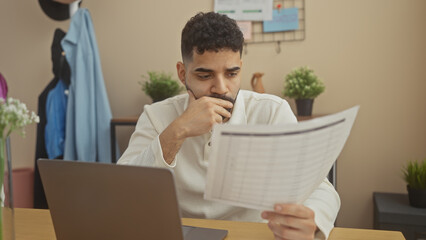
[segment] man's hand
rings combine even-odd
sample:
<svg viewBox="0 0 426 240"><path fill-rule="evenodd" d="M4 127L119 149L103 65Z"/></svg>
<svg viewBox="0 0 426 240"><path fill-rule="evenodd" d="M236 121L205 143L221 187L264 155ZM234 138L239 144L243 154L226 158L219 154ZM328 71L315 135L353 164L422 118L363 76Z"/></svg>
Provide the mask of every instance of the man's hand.
<svg viewBox="0 0 426 240"><path fill-rule="evenodd" d="M189 103L187 108L183 114L169 125L160 135L159 138L162 149L164 160L170 165L180 148L184 140L189 137L198 136L206 133L210 131L215 123L222 123L222 116L229 119L232 115L224 108L232 108L233 104L231 102L221 99L209 97L202 97L196 100L191 91L188 91L189 97Z"/></svg>
<svg viewBox="0 0 426 240"><path fill-rule="evenodd" d="M233 104L231 102L221 99L206 96L196 99L192 92L188 90L189 98L189 103L187 108L183 114L175 122L180 125L181 128L185 130L185 137L189 137L198 136L206 133L210 131L215 124L222 123L223 119L222 117L229 118L231 117L231 113L224 108L232 108Z"/></svg>
<svg viewBox="0 0 426 240"><path fill-rule="evenodd" d="M306 239L313 240L317 227L314 221L314 212L309 208L305 206L297 204L276 204L274 208L275 211L266 211L262 212L262 218L269 220L268 225L277 240L304 240Z"/></svg>

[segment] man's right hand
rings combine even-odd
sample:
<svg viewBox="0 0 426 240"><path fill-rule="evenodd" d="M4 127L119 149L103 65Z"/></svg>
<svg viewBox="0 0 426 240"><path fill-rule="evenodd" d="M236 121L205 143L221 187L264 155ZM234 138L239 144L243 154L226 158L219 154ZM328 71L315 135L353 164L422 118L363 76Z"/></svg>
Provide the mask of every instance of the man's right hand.
<svg viewBox="0 0 426 240"><path fill-rule="evenodd" d="M192 92L188 90L189 98L188 106L184 113L174 121L161 133L159 137L164 159L170 165L180 148L184 140L189 137L199 136L208 132L211 130L214 124L222 123L222 117L229 118L231 117L231 113L224 108L231 108L234 106L231 102L221 99L206 96L196 99Z"/></svg>
<svg viewBox="0 0 426 240"><path fill-rule="evenodd" d="M231 117L231 113L227 110L225 108L231 109L234 105L230 102L222 99L211 97L206 96L196 99L192 92L188 90L189 97L189 101L188 106L184 113L177 119L176 118L176 122L183 130L184 128L185 138L188 137L198 136L206 133L210 131L213 127L213 125L222 123L223 119Z"/></svg>

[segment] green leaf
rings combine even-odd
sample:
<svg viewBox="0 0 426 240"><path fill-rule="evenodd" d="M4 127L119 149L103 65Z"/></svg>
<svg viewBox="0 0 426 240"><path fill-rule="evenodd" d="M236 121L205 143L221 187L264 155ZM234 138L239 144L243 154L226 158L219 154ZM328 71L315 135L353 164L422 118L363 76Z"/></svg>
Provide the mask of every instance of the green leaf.
<svg viewBox="0 0 426 240"><path fill-rule="evenodd" d="M418 161L411 161L406 164L406 166L404 166L402 170L403 174L403 177L405 181L411 188L418 189L426 189L426 159L423 160L423 161L419 163Z"/></svg>
<svg viewBox="0 0 426 240"><path fill-rule="evenodd" d="M147 71L148 76L143 75L142 77L146 80L143 82L139 82L140 85L142 85L142 89L147 95L151 97L154 102L163 100L165 99L179 94L184 88L180 86L178 82L172 78L172 74L167 74L163 72Z"/></svg>
<svg viewBox="0 0 426 240"><path fill-rule="evenodd" d="M309 69L308 67L304 66L305 67L300 67L290 72L285 78L285 84L283 92L283 95L291 98L300 99L314 99L324 91L325 87L321 80L314 74L313 70Z"/></svg>

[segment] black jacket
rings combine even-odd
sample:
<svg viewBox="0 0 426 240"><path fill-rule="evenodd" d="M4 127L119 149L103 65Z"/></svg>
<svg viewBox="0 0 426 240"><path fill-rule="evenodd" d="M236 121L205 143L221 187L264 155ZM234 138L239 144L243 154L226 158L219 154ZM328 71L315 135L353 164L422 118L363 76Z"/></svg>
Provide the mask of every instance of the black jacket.
<svg viewBox="0 0 426 240"><path fill-rule="evenodd" d="M61 41L66 33L60 29L55 29L54 37L51 48L52 72L53 70L54 77L49 83L39 96L38 101L38 114L40 121L37 126L37 132L34 175L34 208L38 208L47 209L48 207L37 164L37 160L40 158L49 158L46 151L45 140L46 112L46 103L48 94L56 85L60 78L63 80L65 84L70 85L70 68L68 64L64 55L62 54L63 50L61 46Z"/></svg>

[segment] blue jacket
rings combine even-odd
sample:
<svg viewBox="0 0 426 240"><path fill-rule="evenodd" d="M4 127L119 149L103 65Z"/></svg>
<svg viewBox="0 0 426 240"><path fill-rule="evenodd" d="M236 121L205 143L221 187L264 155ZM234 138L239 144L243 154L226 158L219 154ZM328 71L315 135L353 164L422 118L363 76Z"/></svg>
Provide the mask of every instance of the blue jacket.
<svg viewBox="0 0 426 240"><path fill-rule="evenodd" d="M63 82L62 80L59 80L56 85L53 89L49 91L47 98L46 105L46 114L45 137L45 141L46 151L49 159L54 159L63 156L64 152L65 132L65 122L67 107L67 96L65 92L67 90L67 86Z"/></svg>
<svg viewBox="0 0 426 240"><path fill-rule="evenodd" d="M109 133L110 125L110 121L112 117L103 77L93 25L88 10L84 8L80 8L72 17L69 30L61 43L71 70L71 83L69 87L69 91L67 111L65 144L64 157L65 160L75 160L91 162L111 162L110 137Z"/></svg>

